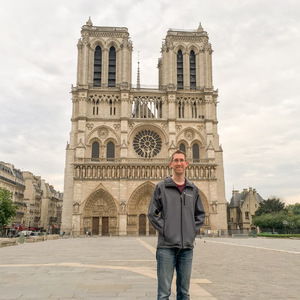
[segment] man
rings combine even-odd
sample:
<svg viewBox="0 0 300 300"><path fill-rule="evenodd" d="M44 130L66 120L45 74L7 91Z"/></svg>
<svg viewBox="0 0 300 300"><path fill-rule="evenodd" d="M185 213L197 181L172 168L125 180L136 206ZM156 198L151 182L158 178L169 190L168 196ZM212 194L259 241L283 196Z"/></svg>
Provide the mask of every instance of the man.
<svg viewBox="0 0 300 300"><path fill-rule="evenodd" d="M189 290L192 265L194 243L197 232L203 225L205 218L205 214L199 193L198 188L185 177L185 170L189 164L186 160L186 156L184 152L178 150L173 153L171 159L170 166L173 170L173 175L166 178L157 184L153 193L149 207L148 214L148 218L159 234L156 254L157 264L158 290L158 300L169 299L171 292L171 287L174 271L176 267L177 278L176 282L177 288L177 300L181 300L190 299Z"/></svg>

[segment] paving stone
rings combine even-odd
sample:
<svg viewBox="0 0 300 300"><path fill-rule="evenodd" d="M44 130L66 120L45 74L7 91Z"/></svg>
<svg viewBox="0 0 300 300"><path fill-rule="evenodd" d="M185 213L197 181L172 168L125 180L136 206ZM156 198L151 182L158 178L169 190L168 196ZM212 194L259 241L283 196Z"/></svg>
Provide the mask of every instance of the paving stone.
<svg viewBox="0 0 300 300"><path fill-rule="evenodd" d="M86 238L62 239L29 244L24 244L0 249L0 298L5 300L16 299L20 300L29 299L51 299L68 300L72 299L85 300L101 299L112 300L156 299L157 284L156 279L156 263L154 254L157 241L156 237L104 237L100 238ZM191 291L191 300L208 300L275 299L299 299L300 291L299 281L300 275L300 240L245 239L219 238L198 239L195 247ZM174 291L169 300L175 300Z"/></svg>

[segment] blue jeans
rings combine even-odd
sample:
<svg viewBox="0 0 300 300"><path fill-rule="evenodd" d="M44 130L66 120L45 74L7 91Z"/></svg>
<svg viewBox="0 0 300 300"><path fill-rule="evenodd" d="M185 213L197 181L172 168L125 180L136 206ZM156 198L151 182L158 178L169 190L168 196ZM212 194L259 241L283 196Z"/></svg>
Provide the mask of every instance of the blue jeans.
<svg viewBox="0 0 300 300"><path fill-rule="evenodd" d="M190 281L191 275L193 255L193 249L164 248L158 248L156 253L157 265L158 289L158 300L168 300L171 294L171 286L175 267L176 268L177 280L176 279L177 291L177 300L186 300L190 299L189 292Z"/></svg>

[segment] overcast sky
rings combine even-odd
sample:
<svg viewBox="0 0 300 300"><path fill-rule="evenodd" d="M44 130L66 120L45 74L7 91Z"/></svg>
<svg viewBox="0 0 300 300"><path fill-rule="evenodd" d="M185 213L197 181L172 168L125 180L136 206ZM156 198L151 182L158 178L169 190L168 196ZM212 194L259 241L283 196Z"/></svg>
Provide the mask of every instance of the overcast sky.
<svg viewBox="0 0 300 300"><path fill-rule="evenodd" d="M169 28L182 29L197 29L200 22L209 36L213 51L213 76L214 88L219 90L218 116L220 140L223 150L227 202L231 197L233 188L240 191L244 188L254 187L264 199L274 196L280 197L287 203L300 202L300 101L299 90L300 68L300 2L296 0L159 0L111 0L85 1L73 0L63 1L53 0L49 1L33 0L21 1L1 1L0 12L1 37L0 42L0 160L14 164L15 168L41 176L57 190L63 191L63 184L65 160L65 150L71 128L71 84L76 85L77 51L76 45L80 35L81 26L85 24L90 16L94 26L119 26L128 28L133 44L133 83L136 83L137 52L140 52L141 84L158 85L157 61L160 56L161 44Z"/></svg>

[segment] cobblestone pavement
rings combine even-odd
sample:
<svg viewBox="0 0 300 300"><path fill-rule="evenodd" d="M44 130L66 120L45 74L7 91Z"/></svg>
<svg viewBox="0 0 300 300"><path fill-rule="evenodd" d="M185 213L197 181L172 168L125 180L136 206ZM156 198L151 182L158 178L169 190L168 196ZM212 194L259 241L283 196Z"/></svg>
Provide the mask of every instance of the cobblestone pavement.
<svg viewBox="0 0 300 300"><path fill-rule="evenodd" d="M88 237L84 238L67 238L0 248L0 299L102 299L113 300L156 299L156 266L155 255L156 237L109 237L95 238ZM300 240L290 240L251 238L247 239L241 238L203 238L197 240L194 253L194 260L191 287L191 300L238 299L300 299ZM171 299L176 299L173 292Z"/></svg>

